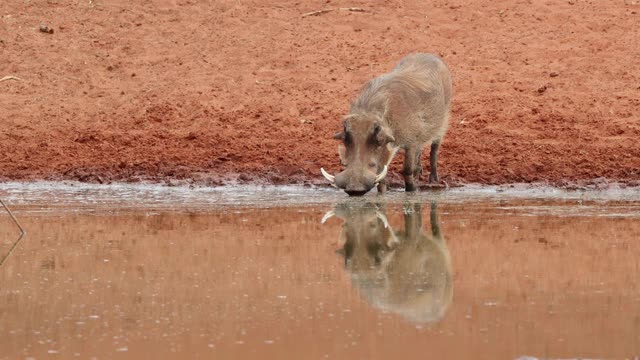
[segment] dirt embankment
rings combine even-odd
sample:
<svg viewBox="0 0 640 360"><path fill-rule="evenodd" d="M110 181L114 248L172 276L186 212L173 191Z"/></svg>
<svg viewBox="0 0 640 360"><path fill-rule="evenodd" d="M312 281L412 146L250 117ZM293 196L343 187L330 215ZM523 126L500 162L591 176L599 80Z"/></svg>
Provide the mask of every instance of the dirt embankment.
<svg viewBox="0 0 640 360"><path fill-rule="evenodd" d="M10 75L20 78L0 81L0 179L76 179L86 181L123 181L185 179L214 184L235 180L280 183L320 182L319 169L339 170L335 141L330 139L360 86L367 80L391 69L403 55L415 51L438 53L446 60L454 76L455 94L451 125L440 155L441 173L448 182L508 183L513 182L548 182L558 184L600 178L629 183L640 179L640 66L640 3L629 1L444 1L297 1L216 1L206 5L188 0L144 1L8 1L0 3L0 78ZM300 15L320 8L361 7L367 12L338 10L304 18ZM38 31L40 23L54 29L53 34ZM397 173L400 157L393 164Z"/></svg>

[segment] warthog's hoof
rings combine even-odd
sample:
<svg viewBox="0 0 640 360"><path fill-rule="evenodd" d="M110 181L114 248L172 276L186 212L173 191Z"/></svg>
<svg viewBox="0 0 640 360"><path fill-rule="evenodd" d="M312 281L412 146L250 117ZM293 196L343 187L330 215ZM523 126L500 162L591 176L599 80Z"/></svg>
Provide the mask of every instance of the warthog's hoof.
<svg viewBox="0 0 640 360"><path fill-rule="evenodd" d="M405 191L408 192L414 192L418 190L418 188L413 184L406 184L405 187Z"/></svg>

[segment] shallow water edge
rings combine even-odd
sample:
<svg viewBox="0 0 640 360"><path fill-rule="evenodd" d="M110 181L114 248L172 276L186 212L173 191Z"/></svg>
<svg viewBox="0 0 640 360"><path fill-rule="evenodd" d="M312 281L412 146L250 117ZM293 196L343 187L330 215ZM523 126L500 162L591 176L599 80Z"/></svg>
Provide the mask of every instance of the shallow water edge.
<svg viewBox="0 0 640 360"><path fill-rule="evenodd" d="M151 208L167 210L198 210L245 207L259 208L326 205L339 202L371 202L398 203L411 199L415 201L436 201L444 203L460 203L470 201L490 201L513 200L542 201L546 200L563 201L618 202L627 203L640 202L640 187L612 188L601 190L567 190L559 188L521 184L498 186L470 185L442 190L421 191L414 193L406 193L402 190L393 190L381 196L374 191L360 198L350 198L343 192L336 189L324 187L259 185L240 185L213 187L168 186L156 184L140 184L118 183L103 185L74 182L0 182L0 197L12 206L35 211L45 211L53 209L63 209L79 211L83 209L93 209L118 210Z"/></svg>

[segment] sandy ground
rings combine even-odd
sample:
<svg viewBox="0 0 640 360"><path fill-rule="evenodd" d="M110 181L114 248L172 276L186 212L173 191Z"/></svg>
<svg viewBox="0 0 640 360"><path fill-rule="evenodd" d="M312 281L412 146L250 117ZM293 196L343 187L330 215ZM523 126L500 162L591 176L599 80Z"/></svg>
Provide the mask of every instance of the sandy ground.
<svg viewBox="0 0 640 360"><path fill-rule="evenodd" d="M600 1L569 0L447 1L335 1L214 1L8 0L0 2L0 77L17 76L0 82L0 180L71 179L95 182L181 179L207 184L235 182L323 183L318 171L321 166L334 172L339 169L335 140L331 139L359 88L368 79L390 70L402 56L415 51L440 54L453 72L455 92L451 125L439 157L441 177L451 183L547 182L558 185L590 180L636 183L640 176L640 66L640 2L634 0ZM366 12L338 10L304 18L300 15L314 10L361 6ZM51 34L38 31L41 23L55 30ZM396 173L402 160L398 157L393 166Z"/></svg>

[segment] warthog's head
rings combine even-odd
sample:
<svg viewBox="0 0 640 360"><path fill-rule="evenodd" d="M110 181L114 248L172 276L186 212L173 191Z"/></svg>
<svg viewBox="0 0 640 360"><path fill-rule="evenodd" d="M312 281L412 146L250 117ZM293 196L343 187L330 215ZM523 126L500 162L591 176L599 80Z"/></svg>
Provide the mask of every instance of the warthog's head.
<svg viewBox="0 0 640 360"><path fill-rule="evenodd" d="M342 189L351 196L362 196L383 180L387 173L387 168L396 151L393 145L395 140L389 128L385 125L380 116L360 113L349 115L344 119L344 129L333 137L344 142L339 145L338 151L342 164L346 167L343 171L334 176L321 169L323 176L338 188Z"/></svg>

